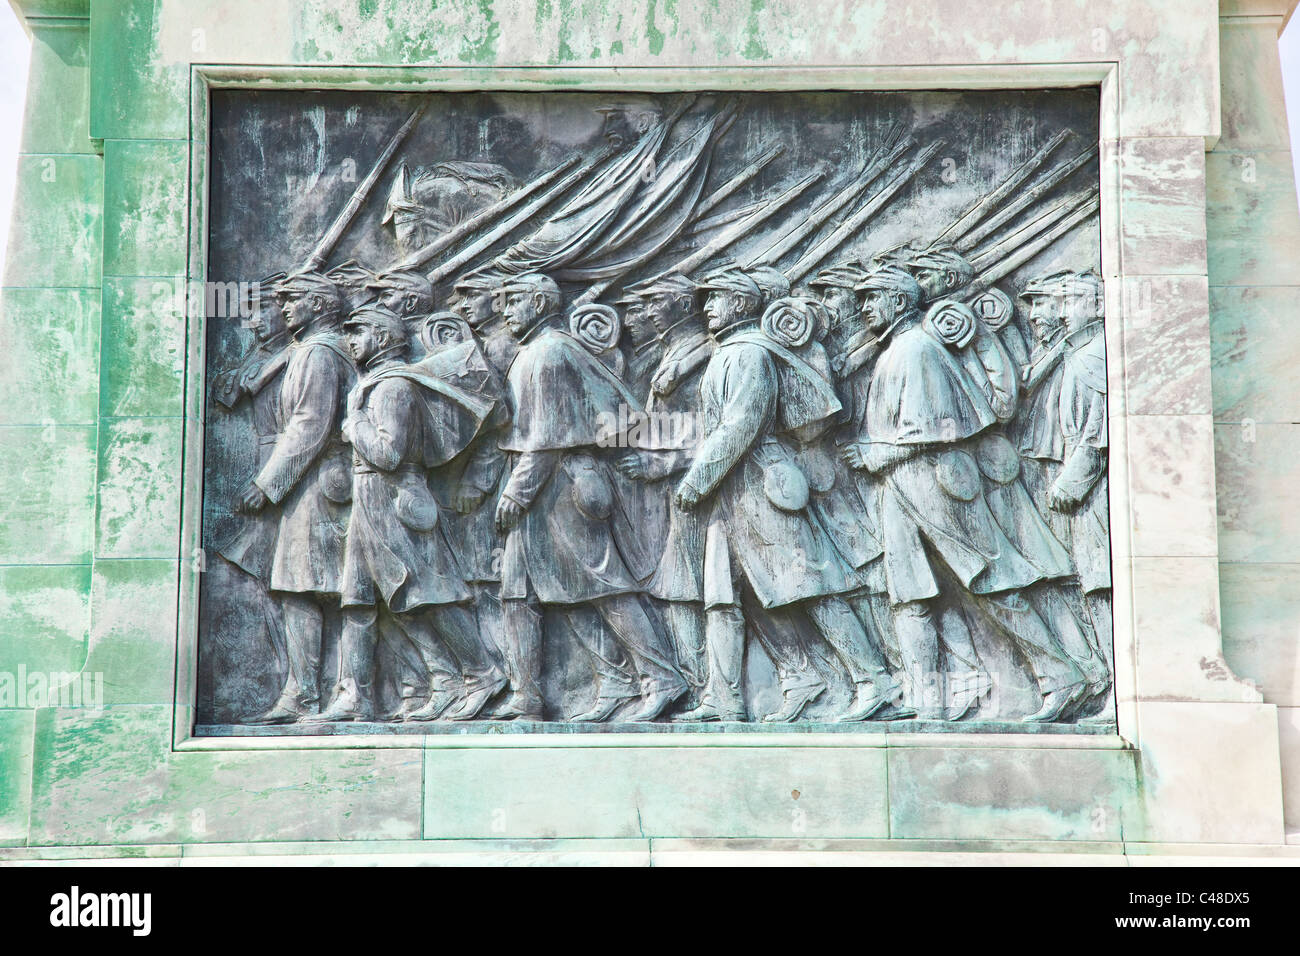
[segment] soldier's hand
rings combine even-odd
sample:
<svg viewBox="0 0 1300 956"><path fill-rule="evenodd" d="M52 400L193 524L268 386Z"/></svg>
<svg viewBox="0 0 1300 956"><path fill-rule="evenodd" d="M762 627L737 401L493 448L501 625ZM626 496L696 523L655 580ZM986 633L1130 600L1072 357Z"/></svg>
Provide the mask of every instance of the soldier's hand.
<svg viewBox="0 0 1300 956"><path fill-rule="evenodd" d="M863 452L863 446L859 443L852 443L845 446L841 452L841 456L846 463L851 467L858 470L862 470L867 468L866 458Z"/></svg>
<svg viewBox="0 0 1300 956"><path fill-rule="evenodd" d="M250 483L238 500L235 506L235 512L242 514L256 514L265 508L268 503L268 499L263 491L254 483Z"/></svg>
<svg viewBox="0 0 1300 956"><path fill-rule="evenodd" d="M476 510L484 499L486 493L468 484L460 484L453 495L453 506L457 512L463 515L468 514Z"/></svg>
<svg viewBox="0 0 1300 956"><path fill-rule="evenodd" d="M630 453L617 460L614 465L623 475L633 480L642 481L646 480L650 474L646 463L641 456L635 453Z"/></svg>
<svg viewBox="0 0 1300 956"><path fill-rule="evenodd" d="M702 497L696 489L684 482L678 486L678 488L674 496L674 500L678 508L684 511L689 511L697 507Z"/></svg>
<svg viewBox="0 0 1300 956"><path fill-rule="evenodd" d="M1079 501L1061 491L1055 484L1049 491L1049 507L1058 512L1067 513L1073 512L1077 508Z"/></svg>
<svg viewBox="0 0 1300 956"><path fill-rule="evenodd" d="M498 503L495 518L496 528L501 532L506 532L514 528L522 518L525 509L512 499L503 495Z"/></svg>

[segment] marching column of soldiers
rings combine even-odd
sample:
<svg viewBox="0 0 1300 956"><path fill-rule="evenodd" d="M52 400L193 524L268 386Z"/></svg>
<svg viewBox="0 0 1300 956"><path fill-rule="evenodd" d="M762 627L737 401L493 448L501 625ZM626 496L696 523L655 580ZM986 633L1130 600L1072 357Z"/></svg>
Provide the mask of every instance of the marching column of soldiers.
<svg viewBox="0 0 1300 956"><path fill-rule="evenodd" d="M985 633L1021 664L1041 703L1024 721L1113 721L1103 287L1095 272L1063 272L1034 279L1019 294L1031 341L1024 341L1005 292L972 288L972 264L952 247L936 246L834 264L795 291L776 269L728 265L696 277L674 272L626 289L617 306L569 304L547 274L475 271L454 280L445 311L434 311L434 287L420 271L394 271L355 282L309 269L276 280L253 325L259 341L213 391L224 407L252 400L260 468L233 506L244 522L221 554L262 583L268 626L287 663L278 698L246 723L395 720L796 721L826 690L828 661L854 688L837 720L964 720L976 715L995 684L973 632ZM592 675L581 713L557 714L542 696L547 647L570 639ZM774 712L753 715L746 691L746 654L769 657L783 696ZM335 674L321 675L324 621L342 619ZM398 706L381 708L380 671L396 675Z"/></svg>

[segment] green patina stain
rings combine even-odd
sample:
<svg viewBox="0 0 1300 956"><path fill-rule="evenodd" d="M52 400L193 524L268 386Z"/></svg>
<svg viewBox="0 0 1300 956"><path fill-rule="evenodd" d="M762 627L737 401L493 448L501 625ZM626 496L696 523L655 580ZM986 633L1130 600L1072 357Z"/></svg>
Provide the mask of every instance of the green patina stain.
<svg viewBox="0 0 1300 956"><path fill-rule="evenodd" d="M646 33L650 54L659 55L663 50L665 38L665 34L657 28L655 22L658 0L650 0L647 9Z"/></svg>
<svg viewBox="0 0 1300 956"><path fill-rule="evenodd" d="M484 20L484 29L479 37L472 39L468 36L462 38L459 56L462 61L478 63L492 63L496 60L497 44L501 34L501 27L495 16L492 0L476 0L478 8Z"/></svg>
<svg viewBox="0 0 1300 956"><path fill-rule="evenodd" d="M742 51L742 55L748 59L771 59L771 53L761 38L761 33L758 20L758 15L765 7L766 0L751 0L750 11L747 21L746 30L748 41Z"/></svg>
<svg viewBox="0 0 1300 956"><path fill-rule="evenodd" d="M358 0L358 13L361 17L366 18L372 17L376 14L378 6L378 0Z"/></svg>

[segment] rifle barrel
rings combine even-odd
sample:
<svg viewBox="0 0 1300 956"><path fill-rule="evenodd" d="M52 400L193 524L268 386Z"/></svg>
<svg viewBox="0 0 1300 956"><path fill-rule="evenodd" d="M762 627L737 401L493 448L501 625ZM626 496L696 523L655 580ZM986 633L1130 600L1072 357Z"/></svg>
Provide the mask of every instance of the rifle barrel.
<svg viewBox="0 0 1300 956"><path fill-rule="evenodd" d="M979 276L971 288L972 295L982 292L1052 244L1056 239L1065 234L1084 221L1100 208L1100 200L1098 196L1094 196L1049 230L1018 249L1009 257L996 264Z"/></svg>
<svg viewBox="0 0 1300 956"><path fill-rule="evenodd" d="M902 172L877 192L858 210L829 235L810 250L793 266L785 274L792 284L797 282L844 242L847 237L864 223L889 201L944 145L944 140L937 140L922 150Z"/></svg>
<svg viewBox="0 0 1300 956"><path fill-rule="evenodd" d="M1096 194L1096 189L1070 195L1059 201L1047 210L998 241L970 257L972 265L978 273L996 261L1000 257L1009 254L1054 223L1081 205Z"/></svg>
<svg viewBox="0 0 1300 956"><path fill-rule="evenodd" d="M980 199L937 237L931 245L937 245L951 236L955 242L987 215L1012 192L1041 166L1048 156L1067 138L1073 134L1067 129L1056 134L1028 160L1019 167L1011 176L992 192Z"/></svg>
<svg viewBox="0 0 1300 956"><path fill-rule="evenodd" d="M422 104L408 118L390 140L366 177L353 193L348 202L316 245L304 266L304 271L318 270L322 267L344 233L356 217L383 171L424 112L425 108Z"/></svg>
<svg viewBox="0 0 1300 956"><path fill-rule="evenodd" d="M912 145L906 142L895 142L886 154L883 147L872 157L859 175L836 195L828 198L803 221L795 224L766 248L748 258L743 264L747 267L759 264L771 264L777 261L801 241L820 227L833 215L846 205L860 197L865 190Z"/></svg>
<svg viewBox="0 0 1300 956"><path fill-rule="evenodd" d="M958 250L964 252L974 248L997 229L1052 188L1071 175L1097 154L1096 147L1084 151L1072 159L1054 168L1041 180L993 216L960 239L956 244Z"/></svg>
<svg viewBox="0 0 1300 956"><path fill-rule="evenodd" d="M769 147L757 158L734 175L715 191L701 201L696 209L695 216L697 220L706 215L737 190L744 185L773 160L784 152L785 146L779 143Z"/></svg>

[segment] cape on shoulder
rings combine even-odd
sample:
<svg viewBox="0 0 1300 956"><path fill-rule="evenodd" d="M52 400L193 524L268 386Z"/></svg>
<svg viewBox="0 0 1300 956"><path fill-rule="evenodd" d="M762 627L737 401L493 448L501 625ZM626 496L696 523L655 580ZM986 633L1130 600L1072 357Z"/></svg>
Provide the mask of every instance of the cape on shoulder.
<svg viewBox="0 0 1300 956"><path fill-rule="evenodd" d="M603 445L608 442L610 422L627 421L632 412L644 412L641 404L624 384L577 340L559 330L547 330L521 348L508 371L507 384L512 410L512 425L509 436L500 446L506 451L529 452ZM620 406L627 410L620 416Z"/></svg>

